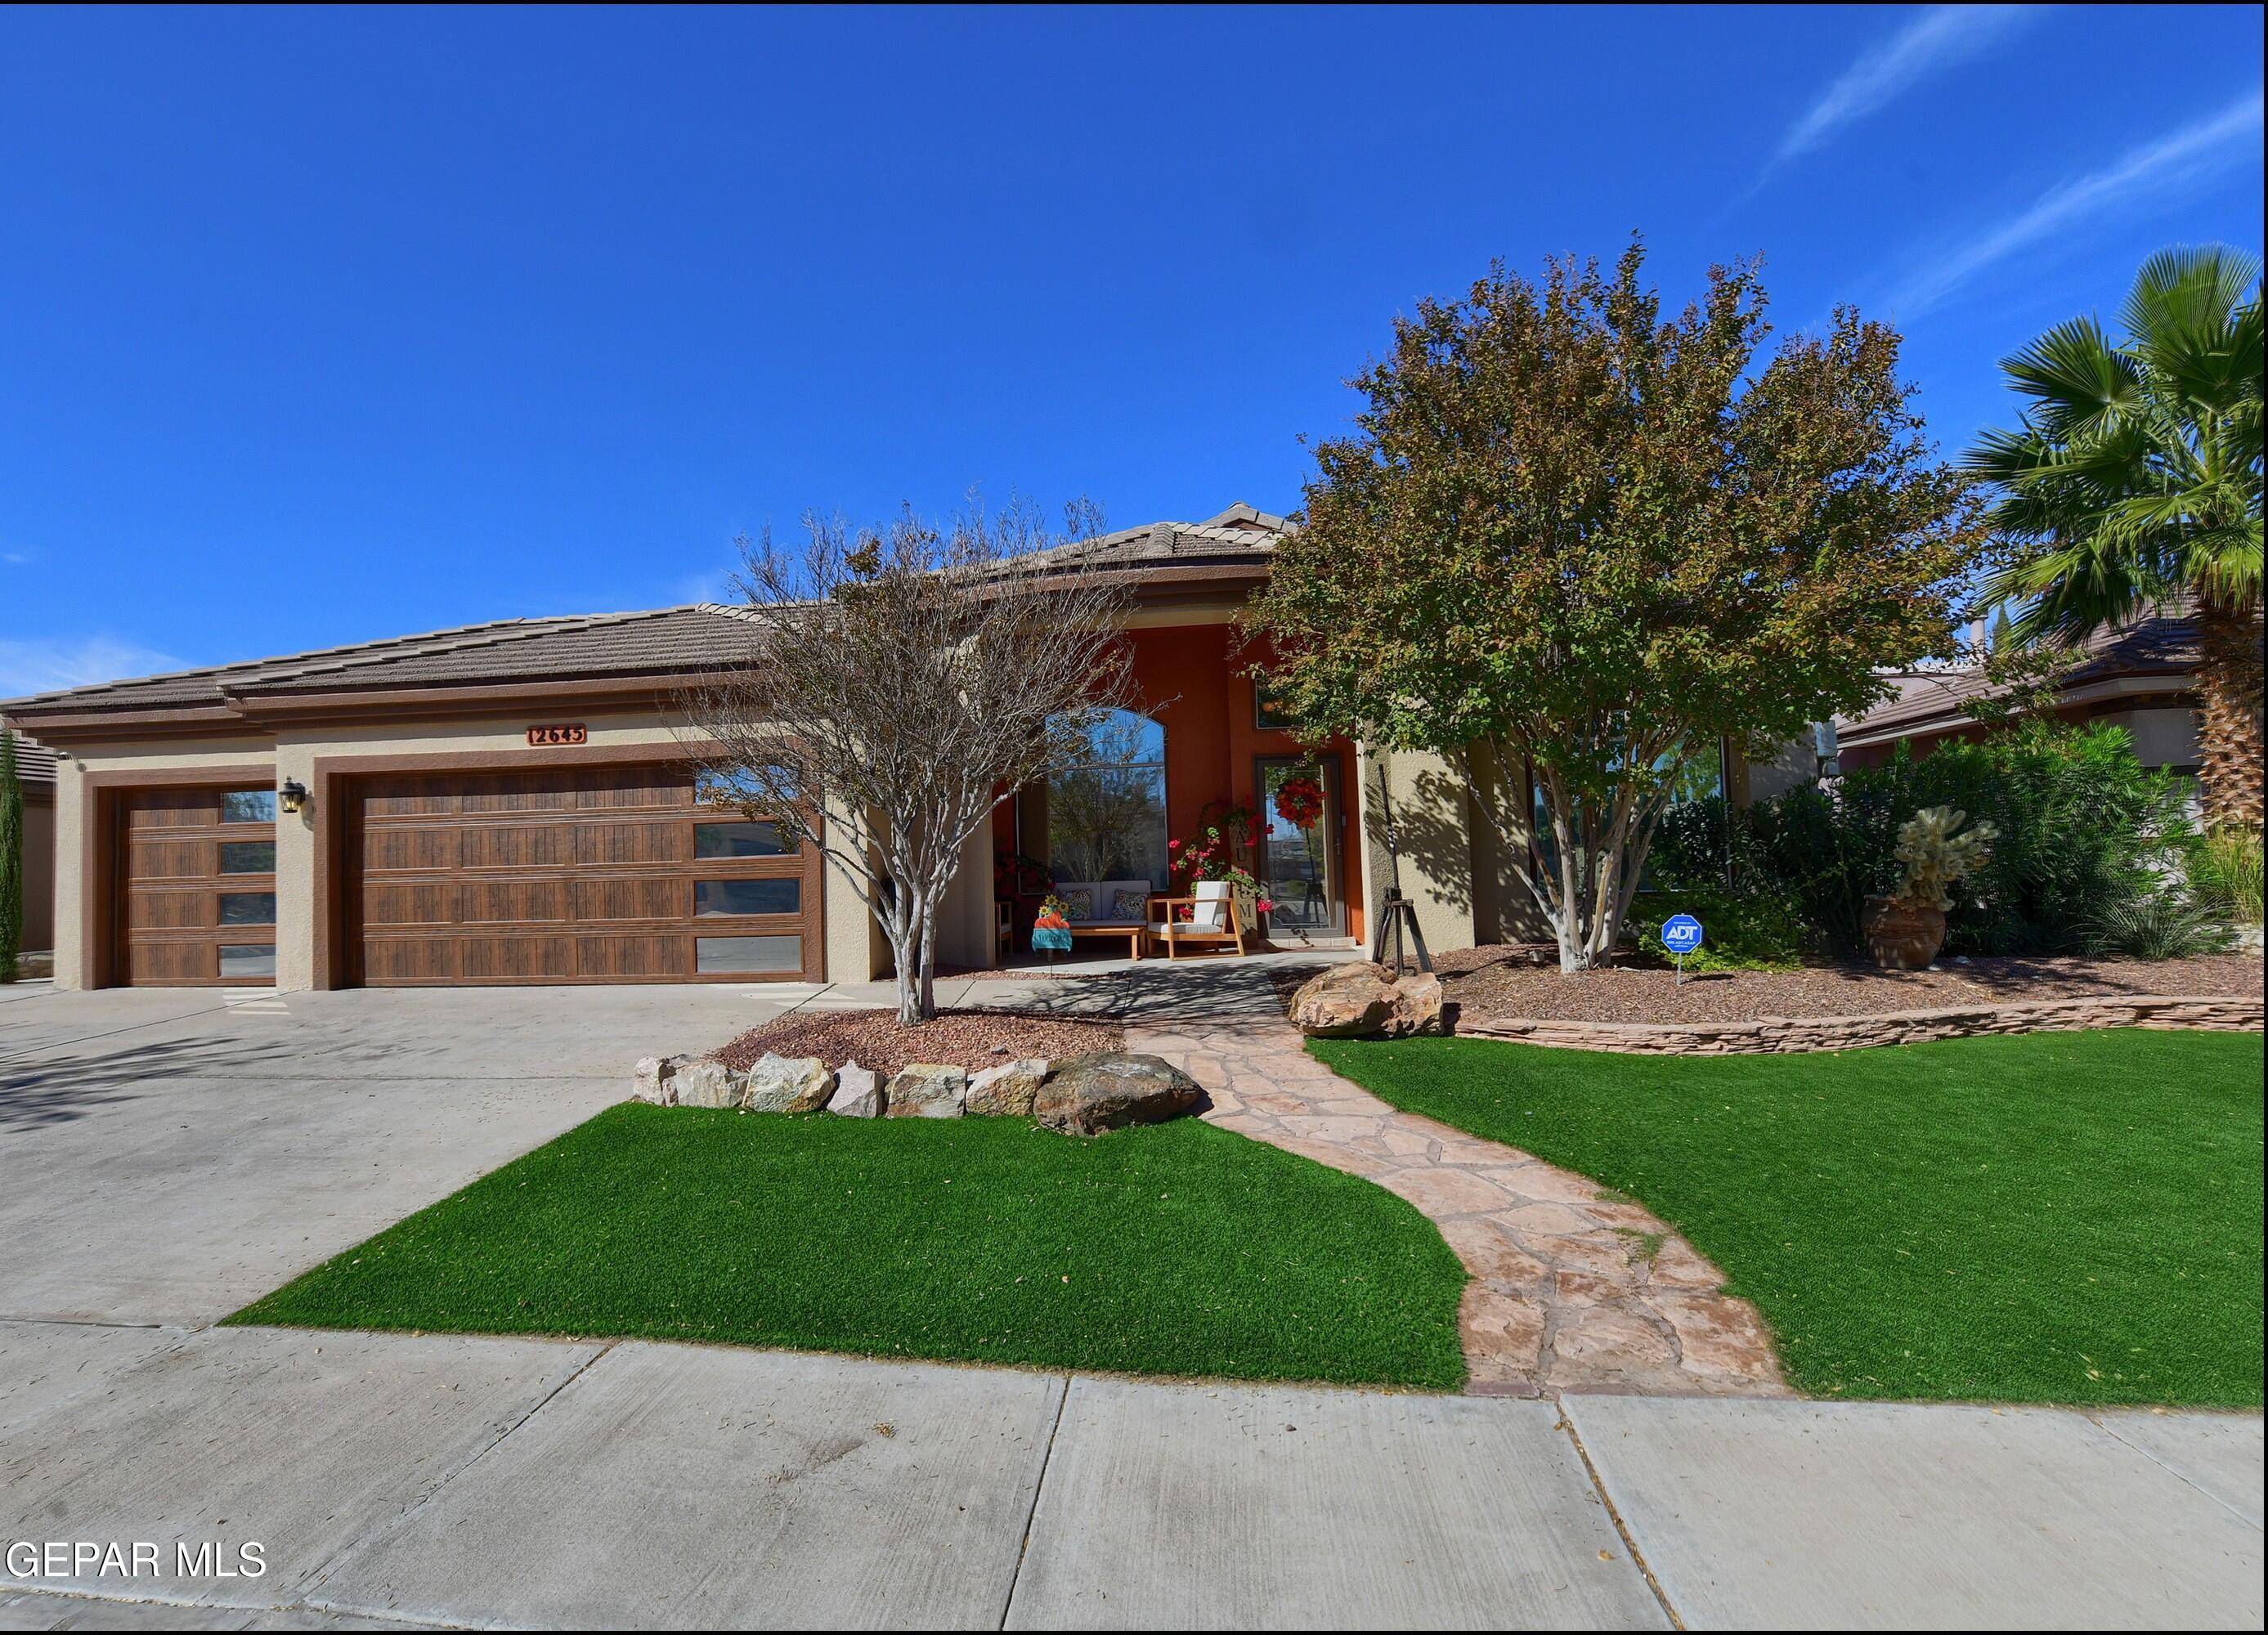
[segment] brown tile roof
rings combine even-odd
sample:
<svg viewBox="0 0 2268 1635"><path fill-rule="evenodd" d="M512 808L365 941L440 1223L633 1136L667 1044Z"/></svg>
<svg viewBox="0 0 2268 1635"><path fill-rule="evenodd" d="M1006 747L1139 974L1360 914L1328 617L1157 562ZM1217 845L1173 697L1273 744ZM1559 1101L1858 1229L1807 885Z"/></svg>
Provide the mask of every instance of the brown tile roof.
<svg viewBox="0 0 2268 1635"><path fill-rule="evenodd" d="M352 689L484 683L689 672L722 660L745 647L749 627L727 608L703 604L642 612L502 621L271 659L122 681L38 695L7 703L6 713L30 718L43 713L183 708L245 698Z"/></svg>
<svg viewBox="0 0 2268 1635"><path fill-rule="evenodd" d="M11 717L196 708L256 698L284 698L324 692L685 674L730 661L746 651L750 624L730 608L704 603L649 611L507 620L247 662L114 681L34 696L0 704ZM1117 532L1049 553L1071 560L1106 559L1144 571L1233 563L1263 566L1288 524L1241 502L1202 523L1167 522Z"/></svg>
<svg viewBox="0 0 2268 1635"><path fill-rule="evenodd" d="M15 740L18 780L24 785L52 785L55 781L55 756L53 751L18 733Z"/></svg>
<svg viewBox="0 0 2268 1635"><path fill-rule="evenodd" d="M2153 614L2129 626L2100 631L2080 645L2081 659L2062 681L2065 696L2099 683L2118 680L2163 678L2171 688L2186 687L2198 660L2198 635L2194 620L2181 614ZM1862 746L1969 723L1963 705L1974 698L2006 689L1991 685L1980 670L1970 666L1903 672L1886 678L1893 686L1892 696L1857 719L1837 722L1837 738L1847 745Z"/></svg>

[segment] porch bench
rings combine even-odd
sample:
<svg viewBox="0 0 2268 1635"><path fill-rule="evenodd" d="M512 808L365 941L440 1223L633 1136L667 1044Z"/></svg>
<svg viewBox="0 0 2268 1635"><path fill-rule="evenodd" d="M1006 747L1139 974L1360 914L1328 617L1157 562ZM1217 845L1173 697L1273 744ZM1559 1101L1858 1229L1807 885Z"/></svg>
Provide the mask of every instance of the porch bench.
<svg viewBox="0 0 2268 1635"><path fill-rule="evenodd" d="M1074 941L1084 939L1126 939L1129 942L1129 958L1138 960L1143 957L1146 926L1143 922L1106 924L1084 923L1072 924L1070 929Z"/></svg>

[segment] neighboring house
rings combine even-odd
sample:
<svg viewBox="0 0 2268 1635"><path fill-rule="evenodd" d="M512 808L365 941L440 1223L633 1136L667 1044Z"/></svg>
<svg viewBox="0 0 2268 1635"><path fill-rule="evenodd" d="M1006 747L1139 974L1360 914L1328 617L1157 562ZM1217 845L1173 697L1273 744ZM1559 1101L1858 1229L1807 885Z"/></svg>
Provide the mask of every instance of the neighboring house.
<svg viewBox="0 0 2268 1635"><path fill-rule="evenodd" d="M2054 714L2070 722L2098 721L2128 729L2141 762L2194 778L2198 770L2198 728L2195 680L2198 650L2195 624L2186 617L2159 615L2122 629L2102 632L2086 643L2056 687ZM2010 689L1990 683L1980 667L1956 666L1900 673L1894 676L1895 695L1859 718L1837 722L1840 761L1846 769L1876 764L1889 758L1901 739L1922 754L1948 739L1977 739L1993 729L1968 712L1966 706L1981 697L2007 697Z"/></svg>
<svg viewBox="0 0 2268 1635"><path fill-rule="evenodd" d="M55 917L55 762L53 751L18 734L16 745L19 782L24 798L23 865L25 914L21 947L26 953L44 951L53 947Z"/></svg>
<svg viewBox="0 0 2268 1635"><path fill-rule="evenodd" d="M868 979L887 970L888 953L853 883L733 809L700 806L671 705L679 688L744 652L751 626L731 608L704 604L652 611L516 620L42 695L0 711L57 750L56 973L60 985L265 983L296 989L364 985ZM1242 802L1262 814L1274 934L1325 946L1361 941L1390 874L1377 803L1390 785L1402 881L1435 949L1537 935L1523 831L1501 836L1480 815L1462 775L1434 757L1398 754L1384 768L1359 745L1327 743L1310 764L1267 709L1232 622L1264 577L1285 521L1240 504L1202 523L1155 523L1074 549L1122 565L1133 596L1127 630L1148 713L1114 723L1109 776L1074 771L1007 801L974 839L940 917L940 961L973 968L1001 957L1003 922L1020 948L1033 889L1077 878L1123 889L1166 884L1166 840L1190 834L1215 803ZM1302 830L1276 817L1270 795L1286 777L1305 774L1322 786L1322 819ZM1483 766L1508 821L1530 809L1525 769Z"/></svg>

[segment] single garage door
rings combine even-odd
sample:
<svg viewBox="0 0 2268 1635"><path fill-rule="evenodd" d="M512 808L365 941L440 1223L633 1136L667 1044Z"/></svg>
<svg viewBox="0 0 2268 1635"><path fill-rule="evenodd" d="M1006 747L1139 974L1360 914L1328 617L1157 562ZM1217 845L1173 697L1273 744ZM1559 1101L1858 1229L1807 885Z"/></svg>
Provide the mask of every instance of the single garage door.
<svg viewBox="0 0 2268 1635"><path fill-rule="evenodd" d="M118 797L114 982L127 985L270 985L275 977L276 866L275 793L271 789L195 789L131 790Z"/></svg>
<svg viewBox="0 0 2268 1635"><path fill-rule="evenodd" d="M821 858L796 848L780 824L696 803L691 770L679 764L370 778L353 784L348 804L346 908L350 981L373 986L816 979L821 965Z"/></svg>

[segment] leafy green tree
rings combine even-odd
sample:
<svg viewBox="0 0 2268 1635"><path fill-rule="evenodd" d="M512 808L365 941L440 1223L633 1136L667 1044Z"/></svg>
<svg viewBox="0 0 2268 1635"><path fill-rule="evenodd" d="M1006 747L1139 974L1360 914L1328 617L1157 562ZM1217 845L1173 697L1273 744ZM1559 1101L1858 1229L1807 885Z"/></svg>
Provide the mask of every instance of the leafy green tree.
<svg viewBox="0 0 2268 1635"><path fill-rule="evenodd" d="M1279 549L1248 624L1273 644L1269 676L1305 735L1346 732L1383 747L1437 751L1455 761L1488 744L1503 764L1528 766L1546 820L1525 874L1569 971L1597 964L1615 945L1660 814L1690 762L1715 755L1719 738L1783 742L1835 713L1856 713L1884 694L1877 669L1953 652L1952 596L1983 529L1965 480L1933 460L1897 372L1898 335L1843 309L1823 335L1793 337L1764 358L1765 298L1756 265L1712 269L1704 300L1665 320L1634 241L1609 277L1594 262L1552 261L1541 288L1496 267L1460 303L1425 302L1395 327L1392 349L1352 382L1366 401L1352 435L1320 443L1299 529ZM1488 782L1466 764L1468 786L1485 806Z"/></svg>
<svg viewBox="0 0 2268 1635"><path fill-rule="evenodd" d="M2093 316L2059 325L2002 365L2013 389L2029 400L2018 429L1987 431L1967 459L1968 468L1999 486L1992 515L2012 554L1992 581L1994 593L2028 602L2015 626L2019 638L2065 647L2166 604L2191 610L2199 629L2203 795L2209 821L2257 830L2262 823L2263 331L2258 258L2218 246L2163 251L2143 266L2119 315L2125 337L2115 344Z"/></svg>
<svg viewBox="0 0 2268 1635"><path fill-rule="evenodd" d="M0 725L0 984L17 981L25 921L24 885L24 800L15 739L11 729Z"/></svg>

